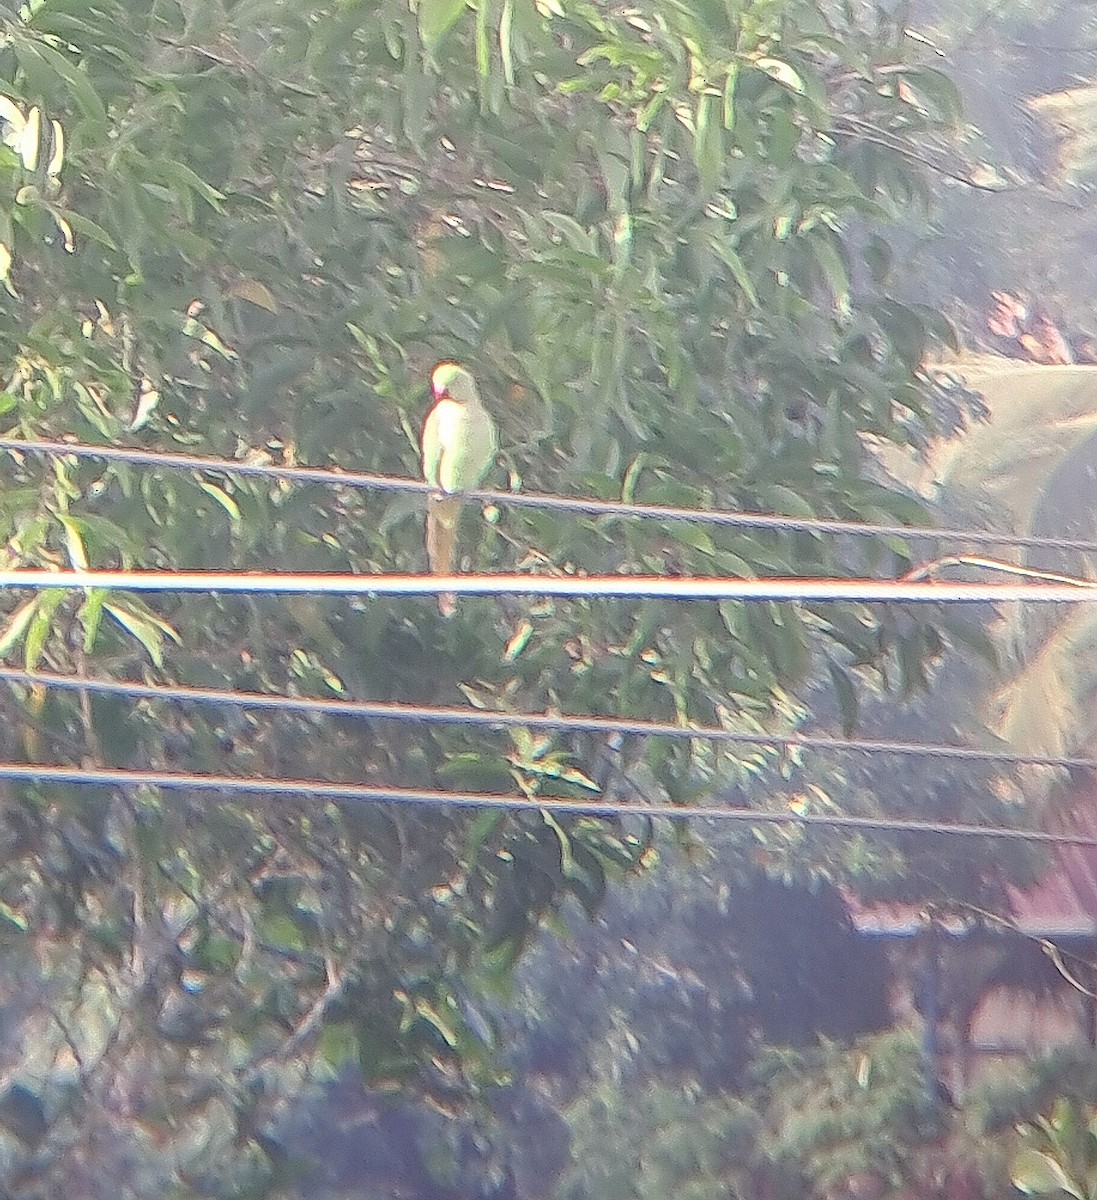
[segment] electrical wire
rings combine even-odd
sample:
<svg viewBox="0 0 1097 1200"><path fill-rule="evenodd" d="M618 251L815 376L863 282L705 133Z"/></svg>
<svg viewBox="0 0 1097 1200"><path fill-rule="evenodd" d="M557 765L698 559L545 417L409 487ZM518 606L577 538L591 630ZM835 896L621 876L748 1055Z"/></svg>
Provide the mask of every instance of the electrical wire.
<svg viewBox="0 0 1097 1200"><path fill-rule="evenodd" d="M377 576L248 574L219 572L33 571L0 571L0 587L121 589L147 591L430 595L442 590L465 594L530 594L568 596L658 597L677 599L1004 602L1023 600L1070 602L1097 599L1095 586L1083 580L1060 584L958 584L914 581L820 580L666 579L655 577L445 576ZM1097 847L1097 837L998 827L816 814L764 813L710 806L686 808L671 804L622 805L611 801L508 797L302 780L244 779L230 776L0 763L0 778L89 785L146 786L264 795L307 794L330 799L509 809L550 809L601 816L631 815L809 825L883 832L914 832L1013 839ZM1000 534L695 510L483 491L470 493L470 498L540 506L595 515L635 516L820 532L918 536L992 544L1097 550L1097 543L1062 539L1016 538ZM193 470L216 470L307 482L417 492L432 490L423 482L308 468L286 468L188 456L0 439L0 449L39 451ZM847 749L883 749L969 759L1089 766L1091 760L1009 755L963 747L863 742L835 739L737 734L723 730L692 731L670 726L658 730L662 735ZM552 718L555 727L597 728L609 732L656 732L657 724L589 718ZM512 715L531 725L550 721L549 715L475 713L487 723L509 723ZM297 698L251 695L247 702L256 707L300 706ZM375 717L396 717L396 712L374 712ZM336 702L310 701L308 706L326 706ZM25 682L43 682L24 672Z"/></svg>
<svg viewBox="0 0 1097 1200"><path fill-rule="evenodd" d="M424 706L390 702L303 697L180 685L147 684L0 667L0 682L169 703L181 703L339 717L349 719L394 721L421 724L461 725L497 729L518 728L703 741L770 748L777 747L815 751L918 756L983 763L1097 770L1097 758L1029 754L940 743L924 743L882 739L854 739L820 735L755 733L708 726L687 726L649 720L527 712L502 712L454 706Z"/></svg>
<svg viewBox="0 0 1097 1200"><path fill-rule="evenodd" d="M1097 848L1097 836L1007 827L844 815L752 810L709 805L688 806L653 802L634 804L608 800L460 792L287 778L244 778L229 775L0 762L0 779L32 783L58 783L82 786L149 787L256 796L307 795L321 800L508 811L558 812L599 817L625 818L630 817L725 821L756 825L770 824L855 830L867 833L904 833L1015 841Z"/></svg>
<svg viewBox="0 0 1097 1200"><path fill-rule="evenodd" d="M1091 604L1097 600L1097 581L1081 580L1071 583L944 583L927 581L814 578L733 578L722 576L598 575L349 575L268 571L55 571L19 568L0 572L0 588L43 590L102 588L130 592L218 592L251 595L347 595L426 596L448 591L459 595L514 595L567 596L574 599L617 599L791 601L854 604L1008 604L1013 601L1040 604Z"/></svg>
<svg viewBox="0 0 1097 1200"><path fill-rule="evenodd" d="M66 570L14 569L0 571L0 588L46 590L94 588L148 592L208 592L250 594L294 594L424 596L445 592L463 595L528 595L601 599L658 598L667 600L766 601L869 603L1001 603L1016 602L1097 603L1097 581L1081 580L1069 584L946 582L908 580L696 577L635 575L570 576L515 574L352 574L188 571Z"/></svg>
<svg viewBox="0 0 1097 1200"><path fill-rule="evenodd" d="M243 477L254 477L287 482L368 490L420 493L428 494L436 490L424 481L407 478L308 466L287 466L189 454L142 450L137 448L100 446L59 441L0 438L0 450L27 453L39 453L54 457L70 457L177 470L227 473ZM502 498L509 497L510 493L499 493Z"/></svg>
<svg viewBox="0 0 1097 1200"><path fill-rule="evenodd" d="M979 545L1037 549L1049 548L1097 553L1097 541L1009 534L987 531L889 524L744 511L690 509L686 507L482 489L464 492L473 501L593 516L689 522L736 528L766 529L781 532L930 539ZM403 493L430 494L434 489L426 482L409 478L318 467L282 466L211 457L54 441L39 441L9 437L0 439L0 450L99 460L170 469L223 473L297 483Z"/></svg>

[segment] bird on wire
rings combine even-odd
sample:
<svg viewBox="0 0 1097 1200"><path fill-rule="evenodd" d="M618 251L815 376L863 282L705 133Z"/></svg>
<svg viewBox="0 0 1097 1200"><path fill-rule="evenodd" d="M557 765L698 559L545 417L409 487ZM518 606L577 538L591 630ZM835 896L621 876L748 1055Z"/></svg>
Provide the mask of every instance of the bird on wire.
<svg viewBox="0 0 1097 1200"><path fill-rule="evenodd" d="M462 508L461 493L477 487L490 469L498 449L496 423L482 403L476 383L470 371L457 363L446 361L434 366L431 375L431 389L434 402L424 421L421 438L422 477L435 489L428 502L425 539L429 570L435 574L452 574L455 566L459 524ZM452 617L456 610L456 597L451 593L439 593L439 609L443 616Z"/></svg>

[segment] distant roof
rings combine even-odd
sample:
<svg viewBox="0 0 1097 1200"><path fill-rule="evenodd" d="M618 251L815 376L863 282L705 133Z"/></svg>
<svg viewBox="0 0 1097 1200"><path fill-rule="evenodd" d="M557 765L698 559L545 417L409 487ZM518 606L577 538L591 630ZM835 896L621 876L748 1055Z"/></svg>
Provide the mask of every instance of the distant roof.
<svg viewBox="0 0 1097 1200"><path fill-rule="evenodd" d="M1027 935L1097 937L1097 847L1057 846L1046 874L1032 886L1024 889L1009 886L1007 890L1009 910L1019 930ZM851 921L859 932L880 936L909 937L917 933L923 924L922 907L914 904L865 902L851 891L844 890L843 895ZM1070 831L1097 837L1097 794L1084 797L1088 802L1071 816ZM943 926L951 932L962 932L966 923L958 917L943 921Z"/></svg>
<svg viewBox="0 0 1097 1200"><path fill-rule="evenodd" d="M1009 888L1010 908L1019 928L1024 932L1032 934L1066 934L1097 936L1097 849L1086 847L1057 847L1051 868L1044 877L1027 890ZM1094 817L1091 813L1083 824L1095 826Z"/></svg>

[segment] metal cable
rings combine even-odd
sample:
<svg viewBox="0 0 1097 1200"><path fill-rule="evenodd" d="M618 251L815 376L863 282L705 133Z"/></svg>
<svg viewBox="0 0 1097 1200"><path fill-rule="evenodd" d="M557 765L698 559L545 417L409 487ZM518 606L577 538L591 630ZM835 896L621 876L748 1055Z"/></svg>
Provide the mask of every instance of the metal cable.
<svg viewBox="0 0 1097 1200"><path fill-rule="evenodd" d="M210 592L248 594L296 594L426 596L444 592L465 595L530 595L578 598L818 602L869 603L996 603L1019 602L1090 603L1097 601L1097 581L1081 580L1071 584L942 582L908 580L667 577L644 575L604 575L574 576L498 574L431 575L427 574L352 574L189 571L72 570L15 569L0 571L0 587L38 590L99 589L151 592Z"/></svg>
<svg viewBox="0 0 1097 1200"><path fill-rule="evenodd" d="M670 803L630 804L607 800L552 797L531 798L524 796L445 791L288 778L242 778L229 775L0 762L0 779L33 783L59 783L83 786L149 787L257 796L308 795L321 800L518 811L557 812L604 817L628 817L731 821L752 825L771 824L856 830L867 833L907 833L1097 847L1097 836L1015 828L904 819L748 810L709 805L683 806Z"/></svg>
<svg viewBox="0 0 1097 1200"><path fill-rule="evenodd" d="M1051 538L986 531L874 523L839 519L795 517L773 513L693 509L684 507L481 489L464 493L471 499L495 504L595 516L689 522L736 528L756 528L783 532L932 539L973 545L1024 548L1050 548L1097 553L1097 542L1086 539ZM173 469L224 473L298 483L382 491L430 494L433 488L422 480L328 468L280 466L220 458L53 441L39 441L9 437L0 439L0 450L73 457Z"/></svg>
<svg viewBox="0 0 1097 1200"><path fill-rule="evenodd" d="M341 717L349 719L399 721L421 724L465 725L498 729L518 728L614 734L727 743L767 748L778 747L815 751L931 757L962 761L1097 770L1097 758L1028 754L973 747L882 739L851 739L820 735L752 733L708 726L689 726L649 720L527 712L502 712L454 706L426 706L376 701L312 698L203 687L137 683L0 667L0 681L71 691L157 701Z"/></svg>

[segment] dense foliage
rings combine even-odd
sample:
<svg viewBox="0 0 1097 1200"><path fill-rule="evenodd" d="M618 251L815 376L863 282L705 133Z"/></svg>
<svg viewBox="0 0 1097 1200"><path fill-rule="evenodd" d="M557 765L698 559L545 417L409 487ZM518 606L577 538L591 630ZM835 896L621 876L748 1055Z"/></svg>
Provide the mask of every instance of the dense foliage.
<svg viewBox="0 0 1097 1200"><path fill-rule="evenodd" d="M572 1160L555 1193L570 1200L615 1196L772 1197L782 1200L882 1200L886 1197L937 1197L946 1200L985 1200L1017 1193L1032 1196L1093 1196L1097 1140L1092 1117L1095 1058L1091 1047L1066 1048L1021 1067L1012 1062L993 1082L974 1083L963 1105L930 1103L920 1083L921 1060L916 1042L906 1033L867 1037L848 1047L831 1043L800 1051L770 1051L762 1057L742 1098L696 1096L665 1084L629 1091L605 1075L571 1105ZM615 1147L614 1155L599 1152L606 1144Z"/></svg>
<svg viewBox="0 0 1097 1200"><path fill-rule="evenodd" d="M924 193L914 149L957 119L955 91L896 18L795 0L606 7L577 0L196 0L33 0L2 24L0 118L0 346L6 428L17 433L415 475L426 370L443 356L469 363L500 425L503 467L490 482L520 489L895 521L919 518L918 506L884 479L869 447L924 439L930 398L917 372L929 339L946 331L931 312L893 300L885 222ZM4 1173L29 1196L110 1183L110 1193L259 1194L290 1170L271 1131L287 1090L315 1069L356 1063L373 1084L413 1085L445 1108L494 1078L491 1027L476 1001L477 981L511 962L540 920L570 897L594 912L612 875L646 862L653 834L645 823L319 804L306 796L251 805L185 792L40 787L6 790L0 872L5 1012L22 1036L5 1041ZM450 623L427 601L135 597L94 592L11 599L0 649L33 667L272 691L643 716L756 730L798 720L797 692L825 675L853 721L855 672L876 669L900 690L920 687L943 634L920 613L862 608L465 601ZM34 685L5 698L4 757L92 765L139 765L558 795L666 796L684 802L760 765L698 743L631 742L609 757L596 739L494 734L71 697ZM404 496L15 455L5 461L0 523L13 563L380 572L423 568L421 506ZM468 563L484 569L790 574L902 570L910 555L902 541L869 551L810 536L578 519L503 507L466 523Z"/></svg>

